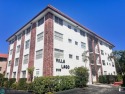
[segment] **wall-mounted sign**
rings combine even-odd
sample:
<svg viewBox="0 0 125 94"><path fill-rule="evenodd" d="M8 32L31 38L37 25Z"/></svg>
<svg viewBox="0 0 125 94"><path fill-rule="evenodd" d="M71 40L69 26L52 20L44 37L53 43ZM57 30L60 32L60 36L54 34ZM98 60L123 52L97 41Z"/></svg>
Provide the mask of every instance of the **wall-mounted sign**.
<svg viewBox="0 0 125 94"><path fill-rule="evenodd" d="M61 68L64 69L70 69L70 66L68 65L61 65Z"/></svg>
<svg viewBox="0 0 125 94"><path fill-rule="evenodd" d="M65 60L63 59L56 59L56 62L61 63L65 63Z"/></svg>

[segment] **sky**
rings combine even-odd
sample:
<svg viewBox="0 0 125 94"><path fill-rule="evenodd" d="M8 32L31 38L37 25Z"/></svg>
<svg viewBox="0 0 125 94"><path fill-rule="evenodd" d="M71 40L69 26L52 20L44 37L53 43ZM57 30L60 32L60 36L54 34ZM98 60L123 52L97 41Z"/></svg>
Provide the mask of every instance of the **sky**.
<svg viewBox="0 0 125 94"><path fill-rule="evenodd" d="M8 38L18 30L25 24L42 10L49 4L56 8L76 21L89 29L97 34L110 42L115 45L115 48L112 50L125 50L125 0L0 0L0 53L8 53L8 48L9 46L7 41L6 43L7 38Z"/></svg>

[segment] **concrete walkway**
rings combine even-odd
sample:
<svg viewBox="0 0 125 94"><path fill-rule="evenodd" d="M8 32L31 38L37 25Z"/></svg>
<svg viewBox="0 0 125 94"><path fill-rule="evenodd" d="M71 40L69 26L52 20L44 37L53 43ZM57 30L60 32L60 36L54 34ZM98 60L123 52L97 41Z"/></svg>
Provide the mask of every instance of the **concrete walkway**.
<svg viewBox="0 0 125 94"><path fill-rule="evenodd" d="M112 85L100 84L95 84L91 85L87 86L89 87L83 88L77 88L69 90L63 91L56 93L57 94L125 94L125 92L119 92L119 87L116 87Z"/></svg>

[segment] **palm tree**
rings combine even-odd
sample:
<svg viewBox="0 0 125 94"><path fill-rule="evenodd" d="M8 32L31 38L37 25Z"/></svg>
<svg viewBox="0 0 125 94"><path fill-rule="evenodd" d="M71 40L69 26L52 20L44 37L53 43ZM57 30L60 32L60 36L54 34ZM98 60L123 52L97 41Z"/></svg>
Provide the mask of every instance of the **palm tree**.
<svg viewBox="0 0 125 94"><path fill-rule="evenodd" d="M86 64L88 60L89 56L87 56L87 53L90 51L84 51L82 54L82 59L85 63L85 68L86 66Z"/></svg>

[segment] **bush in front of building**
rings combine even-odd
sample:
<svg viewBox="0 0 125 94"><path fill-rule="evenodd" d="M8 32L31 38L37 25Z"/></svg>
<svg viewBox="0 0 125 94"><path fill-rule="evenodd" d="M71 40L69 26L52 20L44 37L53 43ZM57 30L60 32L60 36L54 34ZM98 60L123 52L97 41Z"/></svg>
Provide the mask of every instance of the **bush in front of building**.
<svg viewBox="0 0 125 94"><path fill-rule="evenodd" d="M85 67L77 67L75 68L71 70L70 69L70 74L73 75L74 75L75 79L75 86L78 87L82 88L85 87L88 81L89 73L88 74L88 69Z"/></svg>
<svg viewBox="0 0 125 94"><path fill-rule="evenodd" d="M17 89L20 90L27 90L27 82L26 84L27 78L20 78L17 84Z"/></svg>
<svg viewBox="0 0 125 94"><path fill-rule="evenodd" d="M110 84L116 82L114 81L118 81L117 75L100 75L99 78L99 82L101 83L105 83Z"/></svg>
<svg viewBox="0 0 125 94"><path fill-rule="evenodd" d="M13 83L17 82L16 81L16 78L10 78L8 81L8 87L11 88Z"/></svg>
<svg viewBox="0 0 125 94"><path fill-rule="evenodd" d="M58 91L65 90L69 89L74 88L75 84L74 79L74 77L70 76L59 76L61 77L57 76L52 76L54 77L50 76L52 77L41 77L35 78L34 82L33 83L34 87L33 85L34 89L34 92L40 94L45 93Z"/></svg>

